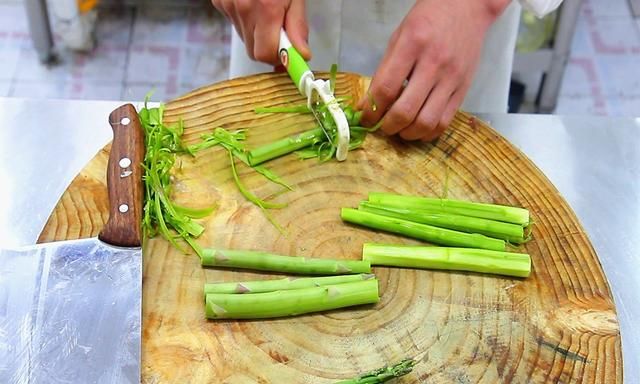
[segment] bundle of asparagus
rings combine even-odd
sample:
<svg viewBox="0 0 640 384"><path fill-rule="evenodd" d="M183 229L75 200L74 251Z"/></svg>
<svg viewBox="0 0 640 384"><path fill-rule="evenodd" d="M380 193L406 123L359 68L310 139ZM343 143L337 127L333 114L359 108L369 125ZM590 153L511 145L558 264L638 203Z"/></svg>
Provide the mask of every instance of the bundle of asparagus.
<svg viewBox="0 0 640 384"><path fill-rule="evenodd" d="M528 240L524 231L530 222L529 213L526 209L508 206L455 200L398 195L386 193L370 193L367 201L362 201L357 209L343 208L341 215L344 221L422 240L435 244L454 247L395 246L391 245L367 244L363 247L363 260L369 261L374 265L458 270L526 277L530 274L531 264L529 255L525 254L506 252L506 244L521 244Z"/></svg>
<svg viewBox="0 0 640 384"><path fill-rule="evenodd" d="M379 299L378 282L373 275L367 274L353 275L292 279L287 278L274 280L252 281L236 283L223 283L205 284L206 317L210 319L252 319L291 316L358 305L377 303Z"/></svg>

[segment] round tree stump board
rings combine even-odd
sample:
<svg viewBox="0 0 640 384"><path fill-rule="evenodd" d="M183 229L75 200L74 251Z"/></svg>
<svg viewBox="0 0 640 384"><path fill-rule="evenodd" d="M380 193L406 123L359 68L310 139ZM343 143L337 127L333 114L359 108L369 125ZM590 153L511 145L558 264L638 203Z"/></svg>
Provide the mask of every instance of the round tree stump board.
<svg viewBox="0 0 640 384"><path fill-rule="evenodd" d="M486 124L461 111L444 135L434 144L409 143L377 134L369 135L363 148L349 153L347 162L305 160L289 155L266 164L294 188L287 192L241 164L237 165L244 184L258 196L289 204L286 208L269 211L286 232L280 233L257 207L242 198L233 181L227 154L220 148L207 149L194 158L181 155L175 175L174 200L188 207L218 206L215 213L201 221L207 229L198 242L207 247L266 250L282 254L318 257L360 259L363 242L418 244L412 240L344 224L340 219L340 207L354 207L372 191L437 196L526 207L534 219L533 240L516 250L532 255L532 275L525 280L470 273L374 267L380 282L381 299L379 304L283 319L247 321L211 321L204 318L203 283L274 277L266 273L201 268L197 255L180 253L159 237L145 243L143 274L142 383L333 383L408 357L420 357L414 371L397 383L440 383L559 382L610 383L622 381L621 339L613 299L598 258L575 214L546 177L519 151ZM286 74L265 74L227 81L196 90L166 104L165 121L184 121L186 142L195 144L201 135L219 126L229 129L248 128L248 148L314 127L312 115L290 114L254 114L254 107L305 103ZM108 145L87 165L65 192L41 235L40 242L95 236L106 221L108 209L105 177ZM338 74L336 94L357 99L363 95L369 80L354 74Z"/></svg>

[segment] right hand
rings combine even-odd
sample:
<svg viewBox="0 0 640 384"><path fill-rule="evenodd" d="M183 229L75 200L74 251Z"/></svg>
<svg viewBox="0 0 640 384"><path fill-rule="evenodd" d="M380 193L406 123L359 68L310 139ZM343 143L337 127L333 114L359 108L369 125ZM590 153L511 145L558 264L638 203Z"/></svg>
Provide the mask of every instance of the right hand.
<svg viewBox="0 0 640 384"><path fill-rule="evenodd" d="M278 53L280 30L283 26L292 44L307 61L311 58L311 52L308 43L308 27L306 19L304 0L212 0L212 4L232 22L237 32L244 42L249 57L254 60L274 65L280 64Z"/></svg>

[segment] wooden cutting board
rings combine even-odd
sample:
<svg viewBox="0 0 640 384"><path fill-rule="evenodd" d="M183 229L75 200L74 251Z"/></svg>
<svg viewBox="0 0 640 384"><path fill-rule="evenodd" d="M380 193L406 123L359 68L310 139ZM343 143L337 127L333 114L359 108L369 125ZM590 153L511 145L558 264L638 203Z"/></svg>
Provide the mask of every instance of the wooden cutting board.
<svg viewBox="0 0 640 384"><path fill-rule="evenodd" d="M284 236L266 220L264 214L240 195L232 180L227 154L216 147L193 158L182 157L180 169L175 173L175 200L190 207L219 206L214 215L202 221L207 228L199 244L219 247L264 250L291 255L359 259L363 241L410 243L414 241L342 224L338 213L341 207L357 205L372 190L441 197L446 186L447 197L527 207L535 221L533 240L519 249L532 255L533 275L523 280L469 273L388 268L374 268L380 282L380 304L284 319L255 321L206 321L202 291L205 282L268 278L268 274L202 268L196 255L179 253L160 238L149 240L144 249L142 379L144 383L332 383L410 356L422 357L412 374L398 381L404 383L432 382L436 383L561 382L612 383L622 381L621 339L612 296L595 251L571 209L544 175L519 151L488 126L467 113L458 113L450 128L434 145L408 143L378 135L369 136L363 149L350 153L347 163L302 161L291 155L267 164L295 188L287 193L244 166L240 167L242 181L258 196L288 203L287 208L270 211L287 232ZM250 147L314 126L309 115L279 114L255 115L254 107L304 102L286 75L267 74L227 81L205 87L167 103L166 121L184 120L186 142L197 142L200 135L218 126L230 129L248 128ZM41 235L40 242L96 236L108 216L105 176L108 145L79 174L61 199ZM338 75L337 93L360 98L367 80L351 73Z"/></svg>

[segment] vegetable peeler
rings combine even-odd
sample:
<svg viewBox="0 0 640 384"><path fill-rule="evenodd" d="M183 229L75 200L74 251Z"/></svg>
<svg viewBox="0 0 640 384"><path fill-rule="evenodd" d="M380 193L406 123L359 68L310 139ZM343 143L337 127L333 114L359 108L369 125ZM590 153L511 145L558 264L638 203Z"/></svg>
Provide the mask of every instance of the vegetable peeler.
<svg viewBox="0 0 640 384"><path fill-rule="evenodd" d="M349 147L350 135L349 125L344 112L340 107L331 89L330 82L315 78L307 63L296 49L292 45L285 31L281 28L279 46L279 58L302 95L307 97L307 105L314 115L318 123L327 137L336 147L336 158L340 161L346 160ZM329 126L326 122L328 117L332 118L335 127Z"/></svg>

